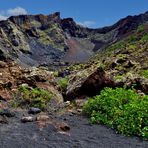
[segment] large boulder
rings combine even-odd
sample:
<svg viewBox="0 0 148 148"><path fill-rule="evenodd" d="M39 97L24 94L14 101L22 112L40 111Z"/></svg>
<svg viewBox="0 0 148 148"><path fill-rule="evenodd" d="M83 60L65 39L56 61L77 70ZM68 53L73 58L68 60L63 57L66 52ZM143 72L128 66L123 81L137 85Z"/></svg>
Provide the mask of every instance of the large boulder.
<svg viewBox="0 0 148 148"><path fill-rule="evenodd" d="M101 67L100 67L95 70L87 69L86 69L80 72L79 72L71 78L70 77L69 86L68 84L66 95L68 100L74 99L74 98L85 95L86 96L92 96L97 94L105 87L114 87L115 85L114 81L113 81Z"/></svg>

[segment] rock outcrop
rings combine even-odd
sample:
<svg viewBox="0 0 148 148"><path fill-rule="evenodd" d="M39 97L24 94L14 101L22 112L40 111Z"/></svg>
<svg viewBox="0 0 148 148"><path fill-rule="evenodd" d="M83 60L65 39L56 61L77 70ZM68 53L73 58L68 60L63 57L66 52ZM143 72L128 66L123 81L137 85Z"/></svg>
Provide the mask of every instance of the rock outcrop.
<svg viewBox="0 0 148 148"><path fill-rule="evenodd" d="M35 68L26 69L22 68L17 64L13 62L2 62L1 60L0 65L0 100L7 101L12 99L14 94L19 88L21 86L37 87L40 88L44 89L52 93L56 102L59 103L59 102L63 102L63 98L59 91L58 93L57 83L56 85L53 75L52 77L52 73L46 70Z"/></svg>
<svg viewBox="0 0 148 148"><path fill-rule="evenodd" d="M68 100L71 100L77 97L83 96L93 96L97 94L105 87L115 87L115 84L113 80L107 75L103 69L99 67L95 70L93 70L87 69L77 73L76 75L71 78L70 79L66 94Z"/></svg>

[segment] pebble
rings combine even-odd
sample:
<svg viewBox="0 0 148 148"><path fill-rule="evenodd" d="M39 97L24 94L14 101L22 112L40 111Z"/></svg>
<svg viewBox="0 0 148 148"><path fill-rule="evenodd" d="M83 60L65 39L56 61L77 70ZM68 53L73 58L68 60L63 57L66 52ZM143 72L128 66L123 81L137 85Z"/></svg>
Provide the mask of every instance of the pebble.
<svg viewBox="0 0 148 148"><path fill-rule="evenodd" d="M41 115L37 117L36 120L39 121L45 121L49 120L49 116L45 115Z"/></svg>
<svg viewBox="0 0 148 148"><path fill-rule="evenodd" d="M22 117L21 122L25 123L28 122L33 122L34 120L34 118L30 116L26 117Z"/></svg>
<svg viewBox="0 0 148 148"><path fill-rule="evenodd" d="M14 117L15 115L15 113L8 109L4 109L0 111L0 115L3 116L10 117Z"/></svg>
<svg viewBox="0 0 148 148"><path fill-rule="evenodd" d="M58 126L59 129L65 132L69 131L70 130L70 126L66 123L60 123Z"/></svg>
<svg viewBox="0 0 148 148"><path fill-rule="evenodd" d="M29 109L28 114L37 114L41 112L41 109L32 107L32 108Z"/></svg>
<svg viewBox="0 0 148 148"><path fill-rule="evenodd" d="M0 117L0 123L3 124L8 124L8 122L6 118L1 116Z"/></svg>
<svg viewBox="0 0 148 148"><path fill-rule="evenodd" d="M81 113L82 111L82 109L77 109L77 112Z"/></svg>

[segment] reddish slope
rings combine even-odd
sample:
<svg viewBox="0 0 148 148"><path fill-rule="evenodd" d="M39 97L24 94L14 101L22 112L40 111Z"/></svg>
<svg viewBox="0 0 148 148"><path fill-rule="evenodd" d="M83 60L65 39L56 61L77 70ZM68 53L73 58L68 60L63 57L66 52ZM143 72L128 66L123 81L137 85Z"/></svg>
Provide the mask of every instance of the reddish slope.
<svg viewBox="0 0 148 148"><path fill-rule="evenodd" d="M72 38L69 39L68 38L66 42L69 48L69 49L64 58L66 60L64 61L73 62L78 62L76 61L82 62L86 62L89 58L91 55L91 53L86 49L84 49L84 48L76 39Z"/></svg>

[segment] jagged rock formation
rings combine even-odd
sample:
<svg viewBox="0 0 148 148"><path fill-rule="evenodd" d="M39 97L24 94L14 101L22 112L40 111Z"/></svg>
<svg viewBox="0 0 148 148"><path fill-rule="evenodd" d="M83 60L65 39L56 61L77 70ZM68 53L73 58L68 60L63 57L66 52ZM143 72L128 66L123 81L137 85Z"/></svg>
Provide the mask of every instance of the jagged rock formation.
<svg viewBox="0 0 148 148"><path fill-rule="evenodd" d="M20 64L25 66L52 65L61 65L63 61L70 62L83 62L89 59L90 56L95 52L102 49L112 43L128 35L139 25L143 23L148 21L148 12L137 16L129 16L121 20L112 26L98 29L91 29L83 27L75 23L72 18L60 19L60 12L55 13L50 15L31 15L11 16L8 20L4 21L0 21L0 60L4 60L9 58L14 59Z"/></svg>

